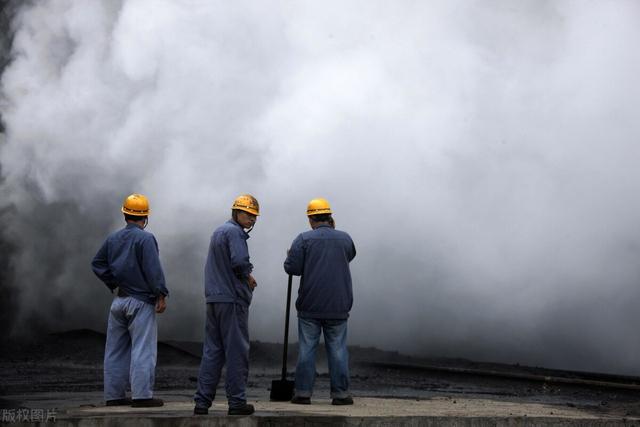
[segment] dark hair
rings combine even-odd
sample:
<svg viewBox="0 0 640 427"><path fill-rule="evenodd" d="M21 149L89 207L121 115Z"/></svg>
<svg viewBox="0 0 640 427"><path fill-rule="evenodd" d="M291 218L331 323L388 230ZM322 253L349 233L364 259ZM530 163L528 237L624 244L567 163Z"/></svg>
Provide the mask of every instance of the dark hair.
<svg viewBox="0 0 640 427"><path fill-rule="evenodd" d="M311 218L312 221L317 222L330 222L331 218L332 220L331 214L319 214L315 215L310 215L309 218Z"/></svg>
<svg viewBox="0 0 640 427"><path fill-rule="evenodd" d="M142 221L147 217L142 216L138 216L127 214L125 212L124 216L126 221Z"/></svg>

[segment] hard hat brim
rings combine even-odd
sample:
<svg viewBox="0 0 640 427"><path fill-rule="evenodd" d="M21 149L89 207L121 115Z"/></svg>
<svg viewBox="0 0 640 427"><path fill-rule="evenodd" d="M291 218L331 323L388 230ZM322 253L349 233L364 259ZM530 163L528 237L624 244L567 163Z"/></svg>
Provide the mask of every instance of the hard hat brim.
<svg viewBox="0 0 640 427"><path fill-rule="evenodd" d="M122 207L121 210L122 213L133 216L148 217L151 211L151 210L140 211L132 210Z"/></svg>
<svg viewBox="0 0 640 427"><path fill-rule="evenodd" d="M259 212L254 209L247 207L235 206L231 208L233 209L231 210L240 210L249 213L253 215L258 216L260 215Z"/></svg>
<svg viewBox="0 0 640 427"><path fill-rule="evenodd" d="M307 216L319 215L324 214L332 214L332 213L331 209L326 209L322 208L324 209L307 210Z"/></svg>

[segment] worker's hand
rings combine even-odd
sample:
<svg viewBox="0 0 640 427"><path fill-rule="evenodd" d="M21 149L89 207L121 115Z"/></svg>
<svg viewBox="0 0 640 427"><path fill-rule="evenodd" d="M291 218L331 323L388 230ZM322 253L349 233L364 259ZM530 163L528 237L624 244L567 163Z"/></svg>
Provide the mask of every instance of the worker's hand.
<svg viewBox="0 0 640 427"><path fill-rule="evenodd" d="M165 300L165 296L164 295L160 295L157 300L155 307L156 314L157 313L163 313L166 309L167 305Z"/></svg>
<svg viewBox="0 0 640 427"><path fill-rule="evenodd" d="M257 287L257 283L254 277L250 274L249 275L247 281L248 285L252 291Z"/></svg>

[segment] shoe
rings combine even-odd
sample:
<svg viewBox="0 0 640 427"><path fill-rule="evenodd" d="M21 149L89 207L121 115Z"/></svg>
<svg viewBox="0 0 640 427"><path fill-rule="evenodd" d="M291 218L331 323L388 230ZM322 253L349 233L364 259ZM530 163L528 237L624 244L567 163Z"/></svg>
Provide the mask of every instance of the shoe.
<svg viewBox="0 0 640 427"><path fill-rule="evenodd" d="M194 409L194 415L208 415L208 408L195 406Z"/></svg>
<svg viewBox="0 0 640 427"><path fill-rule="evenodd" d="M105 402L106 406L127 406L131 405L132 401L132 400L128 398L125 398L121 399L117 399L109 400Z"/></svg>
<svg viewBox="0 0 640 427"><path fill-rule="evenodd" d="M311 402L310 397L306 397L294 396L291 400L290 402L294 404L300 404L307 405L311 404Z"/></svg>
<svg viewBox="0 0 640 427"><path fill-rule="evenodd" d="M160 407L164 405L164 404L163 400L155 398L150 398L148 399L133 399L131 405L133 407Z"/></svg>
<svg viewBox="0 0 640 427"><path fill-rule="evenodd" d="M332 399L332 405L353 405L354 403L352 397L348 396L344 398L336 398Z"/></svg>
<svg viewBox="0 0 640 427"><path fill-rule="evenodd" d="M250 404L245 404L242 406L236 407L228 409L228 415L250 415L254 413L255 411L254 406Z"/></svg>

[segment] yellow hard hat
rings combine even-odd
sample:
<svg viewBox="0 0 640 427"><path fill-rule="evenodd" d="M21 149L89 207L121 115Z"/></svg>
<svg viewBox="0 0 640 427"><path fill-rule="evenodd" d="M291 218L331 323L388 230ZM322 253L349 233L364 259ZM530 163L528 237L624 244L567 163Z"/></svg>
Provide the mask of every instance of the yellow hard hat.
<svg viewBox="0 0 640 427"><path fill-rule="evenodd" d="M146 217L150 214L149 203L148 199L143 195L134 193L126 197L123 203L121 210L123 213L134 216Z"/></svg>
<svg viewBox="0 0 640 427"><path fill-rule="evenodd" d="M307 208L307 216L317 215L324 214L331 214L332 212L329 203L326 199L322 198L317 198L310 201Z"/></svg>
<svg viewBox="0 0 640 427"><path fill-rule="evenodd" d="M232 208L232 210L241 210L257 216L259 216L259 206L258 202L256 198L249 194L244 194L237 197L234 201Z"/></svg>

